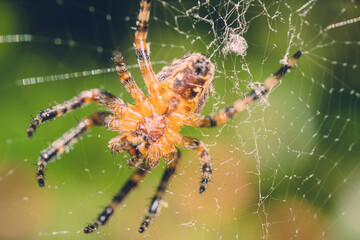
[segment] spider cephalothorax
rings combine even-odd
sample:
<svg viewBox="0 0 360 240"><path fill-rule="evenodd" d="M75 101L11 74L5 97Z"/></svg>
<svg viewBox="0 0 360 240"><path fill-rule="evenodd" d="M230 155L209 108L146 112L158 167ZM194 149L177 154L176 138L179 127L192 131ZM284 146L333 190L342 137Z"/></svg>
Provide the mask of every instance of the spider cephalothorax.
<svg viewBox="0 0 360 240"><path fill-rule="evenodd" d="M136 187L144 177L148 171L157 166L161 158L167 162L167 167L138 231L143 233L160 210L163 196L169 184L171 177L175 174L180 162L180 153L175 146L184 147L196 151L200 158L201 165L200 194L205 191L212 177L211 157L205 145L200 140L180 135L180 128L184 125L189 125L195 127L213 127L224 123L237 113L242 111L255 100L267 93L294 64L301 55L300 50L282 67L273 75L266 79L263 85L254 89L243 98L236 101L231 105L215 114L202 117L200 114L212 90L215 69L209 58L199 53L189 54L180 59L174 60L169 66L165 66L156 76L152 70L146 40L150 6L150 0L142 0L140 10L135 37L135 51L142 76L148 88L148 99L137 86L127 69L124 59L120 53L114 53L114 59L121 82L136 101L136 105L126 105L123 100L101 89L95 89L84 91L77 96L70 100L40 112L27 129L27 133L30 138L40 123L62 115L92 102L105 106L110 112L97 112L82 120L77 126L70 130L40 153L37 171L37 179L40 187L45 187L44 170L48 162L74 144L79 137L94 126L102 126L121 133L109 141L109 148L115 152L127 151L131 157L128 162L131 167L135 166L136 170L95 221L84 229L84 233L90 233L106 223L119 205L132 189Z"/></svg>

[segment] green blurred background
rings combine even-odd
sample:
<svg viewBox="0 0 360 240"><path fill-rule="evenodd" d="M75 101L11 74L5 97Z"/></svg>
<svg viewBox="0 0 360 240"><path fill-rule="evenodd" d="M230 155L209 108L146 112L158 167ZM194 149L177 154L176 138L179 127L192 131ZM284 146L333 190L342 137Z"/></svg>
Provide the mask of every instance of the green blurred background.
<svg viewBox="0 0 360 240"><path fill-rule="evenodd" d="M24 86L16 84L19 79L114 67L111 58L113 50L121 50L130 66L137 63L132 48L135 24L139 7L137 2L61 0L55 1L12 1L0 0L0 35L31 34L34 41L23 43L0 43L0 101L2 112L0 120L0 239L266 239L360 239L360 219L359 134L359 67L359 55L360 24L356 23L321 33L327 25L359 16L359 1L310 1L303 10L297 12L307 1L253 2L243 16L244 3L235 1L153 1L148 39L151 44L151 57L156 72L174 59L192 52L201 52L211 57L217 68L214 92L203 112L207 114L226 106L250 91L254 83L260 82L280 67L279 62L289 48L289 55L301 48L305 53L295 68L272 93L225 126L212 129L183 128L182 134L202 139L209 147L214 163L214 180L207 193L200 197L197 191L200 172L198 158L194 152L183 150L183 163L165 198L168 205L144 235L139 235L136 230L165 167L164 163L149 174L141 186L130 195L106 226L93 235L84 235L80 229L93 220L133 171L126 166L127 154L112 154L107 147L108 142L116 133L96 128L82 138L69 153L48 165L46 189L38 189L35 179L36 163L40 151L84 117L100 108L92 105L40 126L32 140L26 137L26 128L34 115L41 110L71 98L83 90L102 87L132 104L130 96L121 85L115 73L111 73ZM244 36L249 46L245 57L222 53L229 31L239 32L243 27L239 23L246 23L247 31ZM145 90L140 73L136 68L130 67L133 76L141 88Z"/></svg>

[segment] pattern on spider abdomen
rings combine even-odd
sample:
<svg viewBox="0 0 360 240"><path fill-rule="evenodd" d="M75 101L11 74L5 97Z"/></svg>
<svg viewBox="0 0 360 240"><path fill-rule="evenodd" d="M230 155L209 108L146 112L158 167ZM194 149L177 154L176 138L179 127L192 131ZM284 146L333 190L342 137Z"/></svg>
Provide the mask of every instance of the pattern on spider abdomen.
<svg viewBox="0 0 360 240"><path fill-rule="evenodd" d="M178 107L181 102L188 103L189 109L183 109L183 110L196 113L200 113L206 102L212 89L212 85L214 78L215 67L209 58L199 53L192 53L179 59L175 59L169 66L165 66L156 76L159 81L166 91L178 95L173 97L169 103L169 105Z"/></svg>

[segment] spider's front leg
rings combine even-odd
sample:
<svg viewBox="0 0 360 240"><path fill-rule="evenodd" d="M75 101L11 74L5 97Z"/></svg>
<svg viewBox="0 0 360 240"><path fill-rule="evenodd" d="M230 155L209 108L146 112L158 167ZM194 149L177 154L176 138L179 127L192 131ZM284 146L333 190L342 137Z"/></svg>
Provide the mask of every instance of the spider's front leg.
<svg viewBox="0 0 360 240"><path fill-rule="evenodd" d="M107 126L106 119L112 114L104 112L97 112L79 122L78 125L67 132L60 138L55 141L46 149L41 152L37 165L37 179L39 187L44 187L45 183L44 170L48 162L57 156L60 156L63 152L76 143L79 137L94 126Z"/></svg>
<svg viewBox="0 0 360 240"><path fill-rule="evenodd" d="M146 98L143 92L139 89L131 75L130 72L128 72L124 58L121 53L115 51L114 56L114 60L118 74L122 83L125 87L126 89L132 96L136 101L138 103L142 103Z"/></svg>
<svg viewBox="0 0 360 240"><path fill-rule="evenodd" d="M238 113L246 109L248 105L250 105L256 100L263 96L268 92L278 83L280 79L287 71L289 69L293 66L300 57L302 53L301 51L297 51L288 61L288 63L283 66L275 73L272 76L268 77L260 87L254 89L242 99L237 100L230 106L226 108L219 111L219 113L206 116L195 117L193 121L193 126L198 127L214 127L222 124L226 122Z"/></svg>
<svg viewBox="0 0 360 240"><path fill-rule="evenodd" d="M155 97L159 95L159 84L153 71L152 68L149 55L149 50L148 45L146 41L148 28L148 23L150 14L150 10L151 0L141 0L140 10L137 23L135 37L135 50L140 70L144 80L149 90L150 95Z"/></svg>
<svg viewBox="0 0 360 240"><path fill-rule="evenodd" d="M49 120L53 118L61 116L77 108L79 108L93 102L100 104L106 107L114 112L119 115L123 115L122 114L126 107L122 99L118 98L106 91L99 89L93 89L91 90L83 91L75 97L63 103L42 111L34 118L32 122L29 126L27 130L27 134L30 138L33 135L38 125L39 125L45 121Z"/></svg>
<svg viewBox="0 0 360 240"><path fill-rule="evenodd" d="M148 227L154 217L159 213L163 203L162 204L162 199L168 186L171 179L173 177L177 170L180 162L180 151L179 151L174 155L174 159L170 161L164 173L160 183L154 196L151 201L150 205L144 218L138 230L142 234Z"/></svg>

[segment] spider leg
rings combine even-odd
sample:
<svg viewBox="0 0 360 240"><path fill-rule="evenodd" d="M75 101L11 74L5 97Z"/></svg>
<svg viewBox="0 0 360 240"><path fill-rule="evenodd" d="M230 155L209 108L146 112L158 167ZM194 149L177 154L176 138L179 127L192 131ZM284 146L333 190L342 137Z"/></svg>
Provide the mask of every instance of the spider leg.
<svg viewBox="0 0 360 240"><path fill-rule="evenodd" d="M95 102L99 104L103 105L117 114L121 116L126 107L124 101L105 91L100 89L93 89L91 90L83 91L77 96L63 103L42 111L34 118L32 122L27 129L27 133L28 137L32 137L38 125L39 125L43 122L62 115L75 109L81 107L90 103L91 102Z"/></svg>
<svg viewBox="0 0 360 240"><path fill-rule="evenodd" d="M113 198L111 202L104 208L103 212L101 212L97 219L86 227L83 229L84 233L91 233L93 232L101 226L103 226L109 219L125 197L129 194L131 190L137 186L145 176L147 172L147 169L141 168L137 168L137 169L127 181L123 187L121 189Z"/></svg>
<svg viewBox="0 0 360 240"><path fill-rule="evenodd" d="M159 84L152 69L150 61L148 45L146 41L150 11L151 0L142 0L141 2L139 15L136 28L135 39L135 49L138 62L141 73L146 84L149 90L150 95L155 96L159 96L159 89L158 91Z"/></svg>
<svg viewBox="0 0 360 240"><path fill-rule="evenodd" d="M144 218L138 230L142 234L148 227L154 217L159 214L160 211L162 206L162 199L172 177L176 172L178 168L180 161L180 151L179 151L174 155L174 159L168 164L167 168L164 173L163 176L154 196L151 201L150 205Z"/></svg>
<svg viewBox="0 0 360 240"><path fill-rule="evenodd" d="M214 127L222 124L226 122L236 114L246 109L248 105L252 104L256 100L263 96L268 92L278 83L280 78L294 65L301 55L301 51L297 51L288 61L288 64L283 65L278 71L271 76L266 79L263 84L259 87L254 89L242 99L237 100L230 106L224 109L220 110L217 114L213 114L206 116L202 116L193 120L193 126L198 127Z"/></svg>
<svg viewBox="0 0 360 240"><path fill-rule="evenodd" d="M182 137L183 142L183 146L189 149L194 150L197 152L200 157L201 161L202 168L202 174L200 184L200 194L204 193L204 192L208 186L208 184L211 180L212 174L211 159L208 150L203 142L194 138L186 137Z"/></svg>
<svg viewBox="0 0 360 240"><path fill-rule="evenodd" d="M114 60L118 74L122 83L125 87L126 89L132 96L136 101L138 103L139 103L143 102L146 98L143 92L139 89L131 75L127 70L126 65L124 58L121 53L115 51L114 56Z"/></svg>
<svg viewBox="0 0 360 240"><path fill-rule="evenodd" d="M60 156L63 152L76 143L79 137L94 126L106 126L106 118L112 114L103 112L97 112L79 122L78 125L67 132L60 138L55 141L47 148L41 152L37 165L37 179L39 187L44 187L45 183L44 170L48 162L56 156Z"/></svg>

